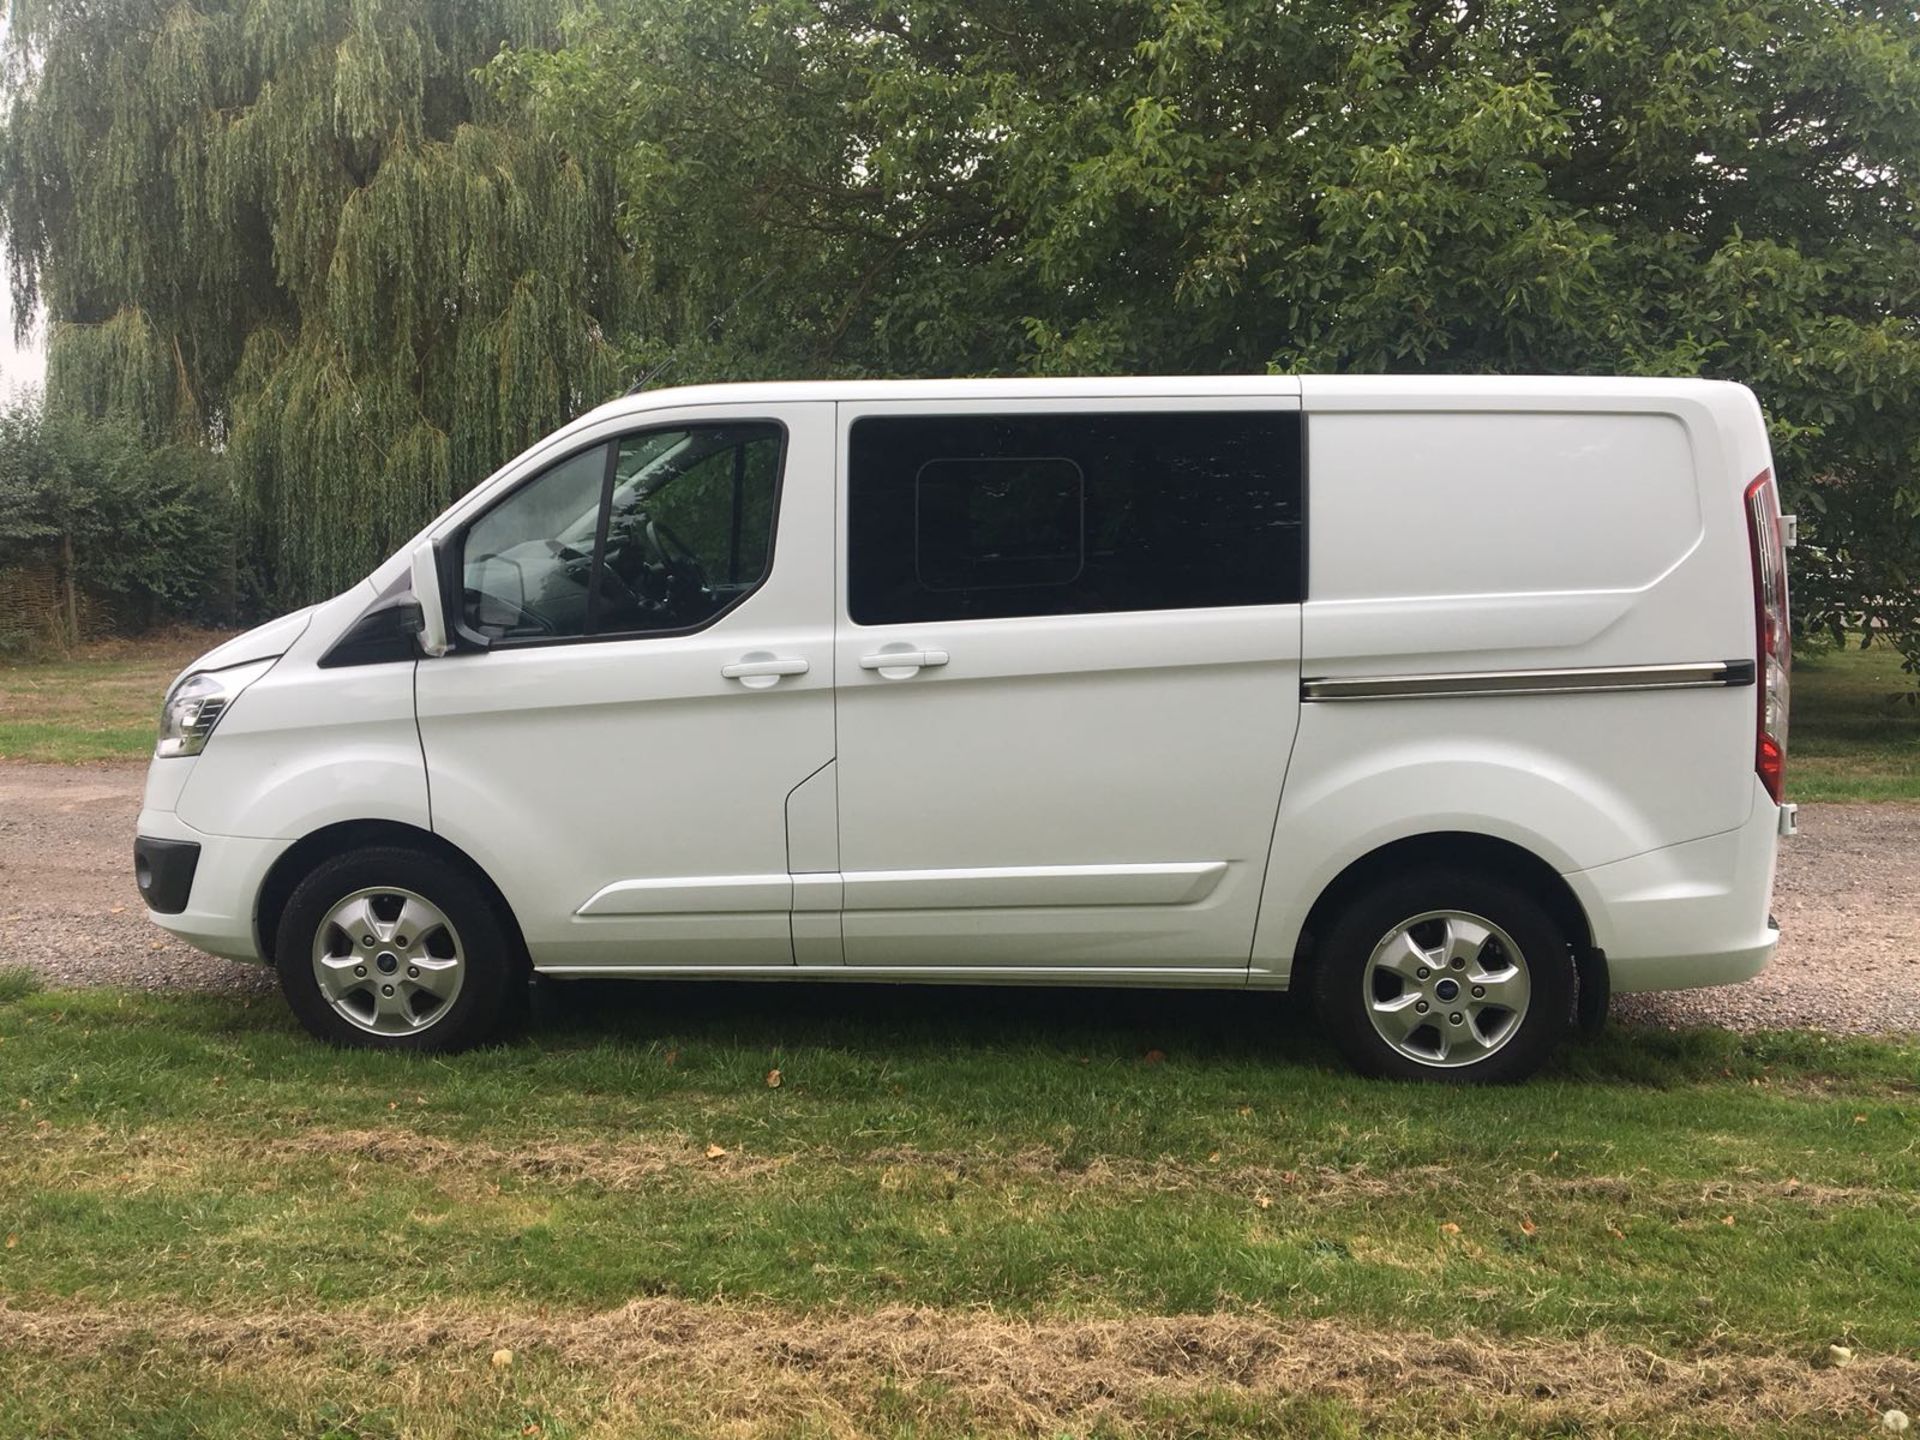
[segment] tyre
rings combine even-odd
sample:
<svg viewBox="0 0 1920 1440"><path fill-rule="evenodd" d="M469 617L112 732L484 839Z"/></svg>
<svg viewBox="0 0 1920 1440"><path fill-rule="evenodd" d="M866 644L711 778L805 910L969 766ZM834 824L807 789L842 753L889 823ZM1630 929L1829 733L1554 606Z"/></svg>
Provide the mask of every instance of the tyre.
<svg viewBox="0 0 1920 1440"><path fill-rule="evenodd" d="M1354 1067L1368 1075L1459 1083L1503 1083L1524 1079L1545 1063L1570 1026L1576 983L1570 941L1543 906L1520 888L1499 879L1435 868L1393 878L1358 896L1336 917L1317 952L1313 999L1322 1024Z"/></svg>
<svg viewBox="0 0 1920 1440"><path fill-rule="evenodd" d="M485 891L462 869L424 851L394 845L352 851L322 863L295 888L280 922L275 956L282 989L297 1018L316 1037L342 1047L448 1052L480 1044L516 1018L526 996L527 968L517 945Z"/></svg>

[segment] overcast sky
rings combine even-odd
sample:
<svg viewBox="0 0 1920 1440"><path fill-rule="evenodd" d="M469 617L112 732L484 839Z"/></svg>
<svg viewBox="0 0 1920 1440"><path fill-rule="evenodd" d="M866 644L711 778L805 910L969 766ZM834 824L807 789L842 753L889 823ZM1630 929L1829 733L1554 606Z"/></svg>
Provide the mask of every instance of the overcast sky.
<svg viewBox="0 0 1920 1440"><path fill-rule="evenodd" d="M39 387L45 371L43 328L31 336L24 347L15 342L14 321L4 247L0 245L0 401L10 399L23 388ZM11 6L0 6L0 47L6 43Z"/></svg>
<svg viewBox="0 0 1920 1440"><path fill-rule="evenodd" d="M42 382L45 367L43 327L36 330L24 346L16 342L10 288L6 280L5 254L0 250L0 400L12 399L24 389L38 387Z"/></svg>

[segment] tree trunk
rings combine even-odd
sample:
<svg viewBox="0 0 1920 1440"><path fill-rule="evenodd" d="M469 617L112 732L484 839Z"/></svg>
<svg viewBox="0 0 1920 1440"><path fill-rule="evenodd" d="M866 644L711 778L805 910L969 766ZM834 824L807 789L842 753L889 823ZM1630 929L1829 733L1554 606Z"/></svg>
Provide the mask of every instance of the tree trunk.
<svg viewBox="0 0 1920 1440"><path fill-rule="evenodd" d="M74 554L71 533L62 536L61 559L64 587L66 644L70 647L77 647L80 641Z"/></svg>

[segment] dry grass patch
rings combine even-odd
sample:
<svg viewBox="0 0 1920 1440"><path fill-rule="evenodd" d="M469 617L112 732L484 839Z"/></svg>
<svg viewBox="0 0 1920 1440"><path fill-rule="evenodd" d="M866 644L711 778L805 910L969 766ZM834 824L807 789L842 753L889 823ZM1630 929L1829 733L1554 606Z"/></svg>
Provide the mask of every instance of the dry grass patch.
<svg viewBox="0 0 1920 1440"><path fill-rule="evenodd" d="M1450 1194L1490 1197L1484 1177L1466 1175L1454 1166L1424 1165L1381 1171L1365 1165L1286 1167L1225 1161L1137 1160L1109 1155L1071 1162L1051 1147L1032 1146L1010 1153L893 1147L865 1152L802 1152L765 1156L676 1135L658 1140L585 1141L543 1139L509 1147L445 1139L409 1129L319 1130L265 1144L273 1156L326 1156L388 1165L419 1175L453 1172L568 1184L586 1183L617 1191L639 1188L670 1177L752 1182L780 1170L811 1165L879 1170L882 1188L906 1190L929 1181L994 1185L1033 1180L1070 1191L1207 1192L1328 1204ZM1529 1169L1505 1171L1492 1194L1510 1200L1557 1197L1674 1206L1782 1201L1824 1207L1886 1201L1887 1192L1755 1175L1700 1182L1668 1180L1644 1171L1633 1175L1552 1175ZM1920 1211L1920 1195L1905 1197Z"/></svg>
<svg viewBox="0 0 1920 1440"><path fill-rule="evenodd" d="M1038 1186L1038 1193L1210 1193L1245 1199L1264 1208L1282 1201L1305 1209L1423 1197L1510 1205L1556 1201L1648 1207L1671 1216L1704 1207L1786 1204L1821 1209L1890 1202L1920 1214L1920 1196L1857 1186L1837 1186L1757 1173L1703 1181L1667 1179L1651 1173L1557 1175L1520 1167L1490 1177L1440 1165L1407 1166L1389 1171L1363 1165L1286 1167L1212 1159L1203 1162L1106 1156L1073 1162L1046 1145L1005 1153L896 1147L849 1153L816 1150L764 1155L682 1134L649 1139L589 1140L549 1137L508 1145L438 1136L405 1126L348 1129L308 1128L291 1135L255 1138L198 1129L190 1136L159 1128L119 1134L98 1126L60 1128L41 1121L23 1160L66 1185L136 1193L160 1187L201 1185L218 1175L225 1184L276 1185L285 1162L316 1159L339 1165L344 1183L357 1187L385 1172L432 1180L458 1180L468 1194L474 1181L497 1193L502 1178L535 1185L631 1192L673 1184L753 1184L783 1171L871 1171L881 1189L913 1195L957 1187Z"/></svg>
<svg viewBox="0 0 1920 1440"><path fill-rule="evenodd" d="M1338 1401L1365 1416L1387 1416L1407 1407L1456 1427L1496 1414L1540 1424L1774 1428L1814 1421L1865 1423L1883 1409L1920 1405L1920 1361L1869 1355L1844 1368L1816 1368L1810 1356L1711 1349L1672 1357L1604 1338L1546 1341L1365 1329L1334 1322L1217 1315L1018 1321L983 1313L913 1309L807 1314L649 1298L602 1314L573 1315L290 1309L227 1316L177 1309L18 1308L0 1303L0 1346L17 1352L141 1365L166 1352L187 1353L232 1372L284 1377L289 1385L373 1359L413 1374L486 1375L499 1349L590 1373L594 1394L651 1414L675 1416L709 1434L762 1433L784 1421L836 1417L859 1434L883 1392L931 1387L960 1401L972 1422L995 1431L1046 1434L1104 1419L1135 1429L1168 1404L1221 1396L1255 1402L1314 1397Z"/></svg>
<svg viewBox="0 0 1920 1440"><path fill-rule="evenodd" d="M656 1141L582 1141L542 1139L505 1147L482 1142L449 1140L406 1129L313 1130L294 1137L263 1142L257 1147L278 1158L320 1156L349 1162L362 1161L426 1177L451 1172L499 1179L501 1175L562 1185L585 1183L616 1191L634 1189L672 1177L754 1180L790 1165L796 1157L761 1157L679 1135Z"/></svg>

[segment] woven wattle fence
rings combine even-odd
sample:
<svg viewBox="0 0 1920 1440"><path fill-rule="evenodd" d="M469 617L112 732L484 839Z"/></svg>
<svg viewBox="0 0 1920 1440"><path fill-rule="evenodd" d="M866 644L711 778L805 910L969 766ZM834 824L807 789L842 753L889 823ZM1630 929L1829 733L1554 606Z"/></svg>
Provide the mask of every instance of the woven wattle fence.
<svg viewBox="0 0 1920 1440"><path fill-rule="evenodd" d="M68 641L65 595L56 565L48 564L0 568L0 651L32 651L63 648ZM83 590L76 598L81 639L92 633L93 608Z"/></svg>

